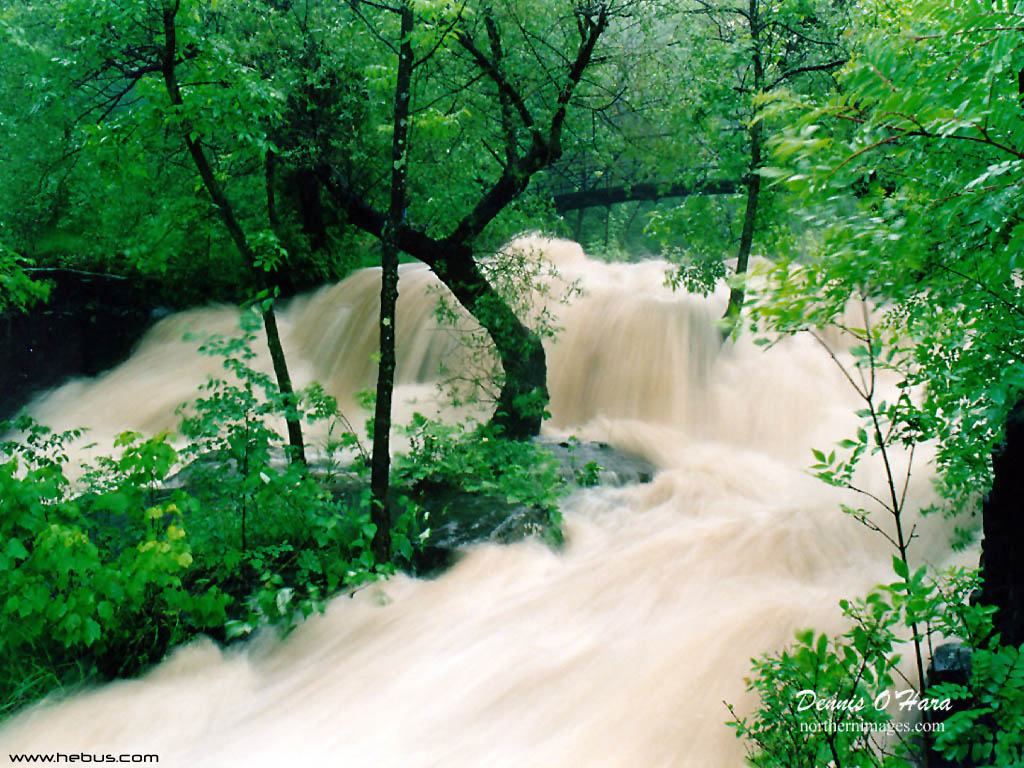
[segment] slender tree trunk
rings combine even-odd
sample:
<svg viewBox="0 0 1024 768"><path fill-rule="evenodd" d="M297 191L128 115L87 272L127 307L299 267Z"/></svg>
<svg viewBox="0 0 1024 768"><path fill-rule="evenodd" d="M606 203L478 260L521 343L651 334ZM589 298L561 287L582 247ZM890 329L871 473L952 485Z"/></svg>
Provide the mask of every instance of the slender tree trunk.
<svg viewBox="0 0 1024 768"><path fill-rule="evenodd" d="M746 203L740 242L737 254L736 275L743 275L747 272L754 234L760 190L760 176L756 171L760 166L761 160L762 126L760 121L750 127L751 167L746 184L747 188ZM738 317L746 294L742 287L735 286L731 289L729 301L725 316L733 324Z"/></svg>
<svg viewBox="0 0 1024 768"><path fill-rule="evenodd" d="M413 60L411 37L413 26L413 11L410 0L404 0L400 13L401 17L399 58L394 105L391 184L388 215L382 235L382 272L379 327L380 333L380 360L378 368L374 422L373 449L371 463L371 516L376 528L372 546L375 558L380 563L390 559L390 536L391 520L389 500L390 444L391 415L396 361L395 345L399 255L398 232L405 212L408 150L408 130Z"/></svg>
<svg viewBox="0 0 1024 768"><path fill-rule="evenodd" d="M747 196L740 242L737 254L736 276L744 275L747 271L754 233L760 190L760 177L757 172L761 165L762 156L763 129L761 120L757 120L749 127L750 151L750 163L746 181ZM764 68L761 56L760 41L761 26L759 16L760 0L749 0L748 17L752 46L753 90L758 91L764 87ZM732 327L738 320L745 294L741 287L732 287L729 301L724 317Z"/></svg>
<svg viewBox="0 0 1024 768"><path fill-rule="evenodd" d="M257 265L255 255L228 200L215 175L211 164L202 146L196 138L188 121L184 119L182 126L186 146L207 191L214 203L232 239L243 258L259 276L261 284L271 290L272 284L267 273ZM262 313L268 344L279 389L289 406L286 416L289 435L291 461L305 463L304 447L300 423L294 405L294 393L278 331L273 304ZM162 63L162 72L166 90L172 105L179 107L184 104L175 71L176 47L176 31L175 20L177 4L163 6L163 23L165 38L165 46Z"/></svg>
<svg viewBox="0 0 1024 768"><path fill-rule="evenodd" d="M269 349L279 388L285 400L286 406L286 422L289 439L289 462L306 463L297 398L295 396L278 330L274 305L270 304L263 314L264 325L267 336ZM266 158L266 178L268 219L273 231L277 234L280 228L276 208L274 188L275 180L276 154L268 150ZM259 270L263 276L265 288L273 294L273 286L269 273L264 270Z"/></svg>

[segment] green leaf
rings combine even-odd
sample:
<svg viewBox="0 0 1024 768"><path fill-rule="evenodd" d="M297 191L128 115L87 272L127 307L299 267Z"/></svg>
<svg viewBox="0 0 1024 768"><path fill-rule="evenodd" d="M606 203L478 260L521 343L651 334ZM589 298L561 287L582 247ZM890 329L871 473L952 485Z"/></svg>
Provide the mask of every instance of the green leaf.
<svg viewBox="0 0 1024 768"><path fill-rule="evenodd" d="M15 560L20 560L28 557L28 552L18 538L10 538L4 548L4 553L6 556Z"/></svg>
<svg viewBox="0 0 1024 768"><path fill-rule="evenodd" d="M892 560L894 572L902 579L906 582L909 578L909 567L904 561L894 554Z"/></svg>

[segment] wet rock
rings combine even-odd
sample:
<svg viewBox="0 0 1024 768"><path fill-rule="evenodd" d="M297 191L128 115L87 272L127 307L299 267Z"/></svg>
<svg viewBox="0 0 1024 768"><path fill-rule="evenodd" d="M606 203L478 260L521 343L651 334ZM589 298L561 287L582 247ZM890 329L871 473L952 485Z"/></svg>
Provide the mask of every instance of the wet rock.
<svg viewBox="0 0 1024 768"><path fill-rule="evenodd" d="M410 496L427 513L423 526L430 530L417 550L411 570L417 575L427 576L439 573L452 565L459 549L477 542L510 543L546 532L549 525L547 511L521 503L509 502L506 498L467 492L447 485L426 485L416 488L392 488L392 510L398 509L397 498L401 495ZM595 485L617 487L650 482L656 470L649 462L619 451L605 443L563 442L539 439L538 443L555 455L561 467L560 475L571 489ZM365 481L343 472L336 474L327 485L335 497L357 504ZM315 458L310 467L317 472Z"/></svg>
<svg viewBox="0 0 1024 768"><path fill-rule="evenodd" d="M451 566L459 549L477 542L511 543L533 535L543 535L549 526L547 511L522 503L510 502L505 497L466 492L450 485L430 484L414 488L391 488L392 511L400 511L399 496L408 496L423 508L426 516L423 525L429 532L417 549L411 569L417 576L434 575ZM656 470L649 462L617 450L608 444L595 442L561 442L539 439L538 443L552 452L559 462L561 477L571 489L597 485L616 487L650 482ZM354 507L359 505L366 482L355 473L319 462L314 455L310 462L311 472L320 475L325 487L338 499ZM162 482L163 491L180 488L195 495L199 483L212 472L234 474L236 470L232 464L219 465L206 458L200 458ZM283 452L278 451L271 458L271 464L283 467L286 461Z"/></svg>
<svg viewBox="0 0 1024 768"><path fill-rule="evenodd" d="M645 460L617 450L608 444L603 442L553 441L540 438L537 443L547 449L552 451L561 464L563 477L570 483L581 485L597 485L618 487L629 485L648 483L654 476L656 468Z"/></svg>
<svg viewBox="0 0 1024 768"><path fill-rule="evenodd" d="M960 643L947 643L936 648L927 671L927 680L929 686L945 683L954 683L967 686L971 671L971 649Z"/></svg>
<svg viewBox="0 0 1024 768"><path fill-rule="evenodd" d="M417 500L429 514L428 521L430 531L414 563L414 569L419 576L438 572L452 565L457 550L469 544L486 541L505 544L543 533L549 525L545 511L519 503L510 503L501 497L483 496L455 490L434 489ZM588 442L559 442L539 438L538 443L553 453L560 463L562 477L571 488L597 485L617 487L650 482L655 472L654 466L644 460L616 450L606 443Z"/></svg>
<svg viewBox="0 0 1024 768"><path fill-rule="evenodd" d="M0 358L5 362L0 368L0 419L9 418L33 396L74 376L94 376L127 358L134 344L155 320L152 304L138 287L124 277L63 269L33 269L33 278L50 281L52 285L49 302L34 307L25 313L9 312L0 315Z"/></svg>

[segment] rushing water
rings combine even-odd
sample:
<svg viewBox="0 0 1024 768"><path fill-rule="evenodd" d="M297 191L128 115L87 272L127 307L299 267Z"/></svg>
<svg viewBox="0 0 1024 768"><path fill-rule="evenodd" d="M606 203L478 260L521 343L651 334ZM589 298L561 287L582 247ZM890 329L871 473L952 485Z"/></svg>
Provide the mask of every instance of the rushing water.
<svg viewBox="0 0 1024 768"><path fill-rule="evenodd" d="M553 420L544 428L553 435L601 440L652 461L660 470L648 486L581 491L566 504L566 547L557 554L538 542L474 546L441 578L424 582L400 576L331 603L325 615L308 621L283 642L268 633L245 647L222 650L204 639L178 650L141 680L115 683L21 715L0 732L0 752L156 753L164 766L547 766L740 766L744 749L726 726L724 699L747 711L753 703L743 689L751 657L783 646L799 627L843 628L836 602L889 578L890 545L838 511L846 496L807 475L811 446L825 448L853 432L857 400L835 365L810 339L795 338L766 352L748 342L720 344L716 325L725 297L695 298L664 288L664 263L605 264L588 259L573 244L532 239L518 245L544 249L561 273L547 302L563 330L548 348ZM220 364L194 353L195 342L180 341L187 327L230 333L236 322L234 310L214 308L172 316L153 329L128 362L97 380L72 382L35 404L35 415L59 426L88 424L96 440L128 427L149 431L175 427L173 412ZM282 317L286 349L298 381L320 380L350 410L353 393L372 384L379 272L366 271L294 302ZM436 282L427 270L412 265L403 270L399 316L398 419L433 406L439 361L461 354L454 334L435 321ZM936 521L921 526L913 557L940 566L949 559L948 531ZM917 506L931 500L928 471L920 459L908 496ZM553 299L574 279L585 291L565 306ZM867 466L859 481L881 491L881 475Z"/></svg>

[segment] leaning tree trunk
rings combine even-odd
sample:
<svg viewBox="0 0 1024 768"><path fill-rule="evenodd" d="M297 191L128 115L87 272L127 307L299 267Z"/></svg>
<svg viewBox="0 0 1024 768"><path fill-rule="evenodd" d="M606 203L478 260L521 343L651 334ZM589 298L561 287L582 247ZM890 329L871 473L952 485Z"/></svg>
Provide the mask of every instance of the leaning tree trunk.
<svg viewBox="0 0 1024 768"><path fill-rule="evenodd" d="M517 440L526 440L538 434L548 400L546 359L542 343L538 335L526 326L486 279L472 257L472 251L467 245L461 257L435 262L432 266L433 270L460 302L485 329L492 340L503 369L504 375L496 409L490 422L506 437Z"/></svg>
<svg viewBox="0 0 1024 768"><path fill-rule="evenodd" d="M210 161L194 133L190 121L183 119L182 126L186 146L205 188L213 201L225 226L242 257L259 276L265 288L271 288L268 275L256 262L255 255L231 205L216 177ZM269 349L279 389L287 404L286 419L289 436L289 457L291 462L305 464L304 443L293 389L278 331L275 312L272 303L262 314ZM161 66L166 91L172 104L177 107L183 106L183 100L175 69L176 55L176 16L178 5L165 5L162 14L165 42Z"/></svg>
<svg viewBox="0 0 1024 768"><path fill-rule="evenodd" d="M980 602L998 607L994 618L995 630L1001 634L1003 643L1017 647L1024 643L1024 561L1019 552L1020 542L1024 540L1024 474L1020 471L1024 463L1024 400L1020 400L1015 405L1007 418L1003 442L993 453L994 482L990 492L982 504L983 536L981 561L984 583Z"/></svg>

